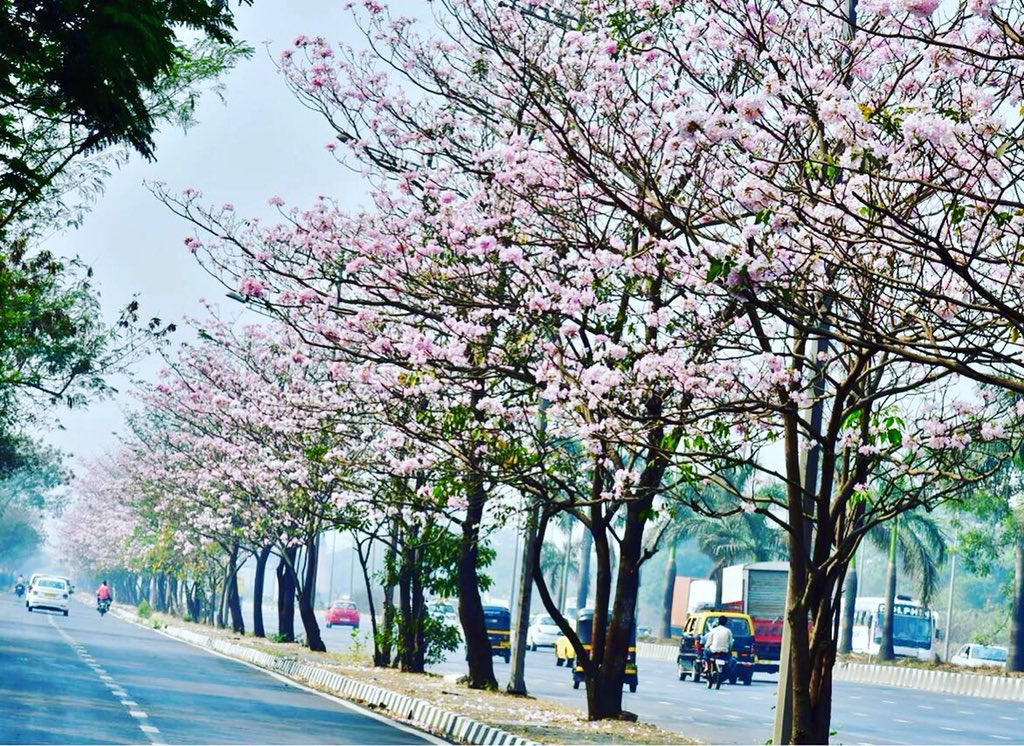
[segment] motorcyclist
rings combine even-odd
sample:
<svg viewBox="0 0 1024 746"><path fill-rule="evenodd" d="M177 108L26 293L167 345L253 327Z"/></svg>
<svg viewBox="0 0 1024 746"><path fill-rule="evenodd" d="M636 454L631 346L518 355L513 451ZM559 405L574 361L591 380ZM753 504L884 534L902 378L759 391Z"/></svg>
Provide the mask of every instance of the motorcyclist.
<svg viewBox="0 0 1024 746"><path fill-rule="evenodd" d="M96 591L97 601L97 605L98 607L105 602L109 604L111 597L110 590L106 580L104 579Z"/></svg>
<svg viewBox="0 0 1024 746"><path fill-rule="evenodd" d="M15 591L16 595L20 597L24 594L25 590L25 581L23 575L19 573L15 585Z"/></svg>
<svg viewBox="0 0 1024 746"><path fill-rule="evenodd" d="M718 617L717 624L709 629L702 639L702 655L706 661L713 657L724 657L725 661L723 672L724 678L730 678L732 665L731 652L734 641L734 637L728 625L728 619L725 615Z"/></svg>

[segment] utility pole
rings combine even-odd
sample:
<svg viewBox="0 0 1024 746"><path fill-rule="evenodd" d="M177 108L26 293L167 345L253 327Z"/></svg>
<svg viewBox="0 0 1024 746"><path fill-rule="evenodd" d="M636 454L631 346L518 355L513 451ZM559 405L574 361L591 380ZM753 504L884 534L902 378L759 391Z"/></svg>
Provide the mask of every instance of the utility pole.
<svg viewBox="0 0 1024 746"><path fill-rule="evenodd" d="M945 628L945 632L944 653L943 662L948 662L950 658L950 639L954 593L955 579L957 560L957 554L956 547L954 546L951 559L951 570L948 597L948 601Z"/></svg>
<svg viewBox="0 0 1024 746"><path fill-rule="evenodd" d="M329 606L333 602L334 598L334 576L336 556L336 543L337 531L332 532L331 553L331 560L329 578L329 592L327 601Z"/></svg>
<svg viewBox="0 0 1024 746"><path fill-rule="evenodd" d="M514 596L511 626L511 640L510 675L506 690L509 694L526 695L525 670L526 640L529 623L531 599L533 590L533 572L537 541L537 526L539 510L538 501L532 497L528 501L528 509L525 521L521 555L519 559L519 566L517 591Z"/></svg>

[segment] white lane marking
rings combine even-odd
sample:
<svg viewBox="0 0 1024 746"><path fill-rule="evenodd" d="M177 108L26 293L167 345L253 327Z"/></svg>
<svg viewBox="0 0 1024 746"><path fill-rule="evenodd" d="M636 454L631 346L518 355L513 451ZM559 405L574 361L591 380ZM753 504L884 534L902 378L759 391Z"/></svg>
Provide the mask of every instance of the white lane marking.
<svg viewBox="0 0 1024 746"><path fill-rule="evenodd" d="M1003 720L1014 721L1018 720L1018 717L1010 716L998 716Z"/></svg>
<svg viewBox="0 0 1024 746"><path fill-rule="evenodd" d="M148 719L148 714L141 710L130 708L139 706L136 702L127 699L127 692L114 682L113 678L88 654L84 647L80 645L62 628L58 627L50 618L49 622L76 653L93 671L114 695L118 697L121 704L129 709L129 715L137 720L143 720ZM144 733L151 744L161 744L165 743L158 739L159 729L155 726L139 723L140 730Z"/></svg>
<svg viewBox="0 0 1024 746"><path fill-rule="evenodd" d="M905 724L911 724L915 721L909 720L894 718L893 721L898 723Z"/></svg>
<svg viewBox="0 0 1024 746"><path fill-rule="evenodd" d="M128 619L122 621L135 624L144 630L154 632L169 640L195 648L200 652L225 659L259 672L272 678L292 688L298 689L331 701L344 708L386 725L399 731L413 735L430 744L444 745L450 743L427 732L400 723L340 697L312 688L273 671L269 671L249 662L172 636L159 630L153 630ZM163 743L151 736L150 740L154 745Z"/></svg>
<svg viewBox="0 0 1024 746"><path fill-rule="evenodd" d="M896 704L896 701L892 700L891 700L882 699L881 702L887 704Z"/></svg>
<svg viewBox="0 0 1024 746"><path fill-rule="evenodd" d="M957 714L968 715L973 715L975 711L961 710L957 710Z"/></svg>
<svg viewBox="0 0 1024 746"><path fill-rule="evenodd" d="M846 698L854 700L858 700L863 699L863 697L859 695L850 695Z"/></svg>
<svg viewBox="0 0 1024 746"><path fill-rule="evenodd" d="M1012 740L1012 737L1003 735L993 734L991 734L987 737L1002 740Z"/></svg>
<svg viewBox="0 0 1024 746"><path fill-rule="evenodd" d="M920 709L930 710L934 710L935 708L934 706L926 705L918 705L916 706Z"/></svg>
<svg viewBox="0 0 1024 746"><path fill-rule="evenodd" d="M962 730L960 729L950 727L940 726L940 729L944 731L951 732L962 732Z"/></svg>
<svg viewBox="0 0 1024 746"><path fill-rule="evenodd" d="M853 716L864 717L868 717L868 713L859 712L855 712L851 714L855 715Z"/></svg>
<svg viewBox="0 0 1024 746"><path fill-rule="evenodd" d="M674 703L666 701L658 701L658 704L662 705L666 705L670 706L674 704Z"/></svg>

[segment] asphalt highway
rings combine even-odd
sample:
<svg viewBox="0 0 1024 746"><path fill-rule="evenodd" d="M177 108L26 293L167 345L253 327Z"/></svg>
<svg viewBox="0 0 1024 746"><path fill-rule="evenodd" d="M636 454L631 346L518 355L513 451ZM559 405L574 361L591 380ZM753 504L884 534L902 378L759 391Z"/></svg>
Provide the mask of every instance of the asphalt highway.
<svg viewBox="0 0 1024 746"><path fill-rule="evenodd" d="M1024 709L1020 702L944 695L916 690L835 681L833 701L832 744L1000 744L1024 742ZM708 690L705 685L678 681L674 662L638 660L639 687L634 695L624 689L624 708L637 714L641 720L713 744L764 744L771 736L777 686L776 676L756 675L752 686L724 684L721 690ZM585 709L585 690L573 690L570 671L556 666L552 650L543 648L527 653L526 680L530 694ZM465 673L464 656L454 655L433 670L439 673ZM508 667L500 658L493 659L500 686L507 684Z"/></svg>
<svg viewBox="0 0 1024 746"><path fill-rule="evenodd" d="M428 736L332 698L327 698L246 665L198 649L109 615L101 618L93 608L72 602L69 617L46 611L28 612L11 592L0 597L0 744L68 744L135 743L198 744L405 744L438 742Z"/></svg>
<svg viewBox="0 0 1024 746"><path fill-rule="evenodd" d="M834 682L832 726L835 732L830 742L837 744L991 744L1024 743L1024 707L1018 702L937 694L918 690L845 682ZM624 706L644 720L672 731L715 744L764 744L771 736L777 685L776 677L758 674L750 687L725 685L721 690L710 690L691 681L678 681L674 662L639 660L639 688L635 694L624 691ZM585 691L573 689L569 670L555 666L551 648L527 653L526 676L530 694L585 709ZM351 627L324 628L322 634L329 651L347 650L353 643ZM436 674L465 674L465 655L461 649L449 655L446 661L431 668ZM373 650L366 618L356 638L364 651ZM500 658L493 659L499 686L507 683L508 667ZM272 610L268 610L268 632L276 629Z"/></svg>

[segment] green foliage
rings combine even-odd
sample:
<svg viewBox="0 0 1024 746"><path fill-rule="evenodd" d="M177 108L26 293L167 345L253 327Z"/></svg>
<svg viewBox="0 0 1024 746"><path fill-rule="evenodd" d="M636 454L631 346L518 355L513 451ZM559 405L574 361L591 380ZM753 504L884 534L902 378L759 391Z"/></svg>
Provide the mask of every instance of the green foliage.
<svg viewBox="0 0 1024 746"><path fill-rule="evenodd" d="M447 658L447 653L455 651L461 643L461 634L457 627L446 624L442 621L428 614L424 620L423 626L425 643L425 652L424 657L426 665L434 665L442 662Z"/></svg>
<svg viewBox="0 0 1024 746"><path fill-rule="evenodd" d="M145 619L149 619L152 615L152 609L149 603L146 599L141 599L138 603L136 608L138 617Z"/></svg>

